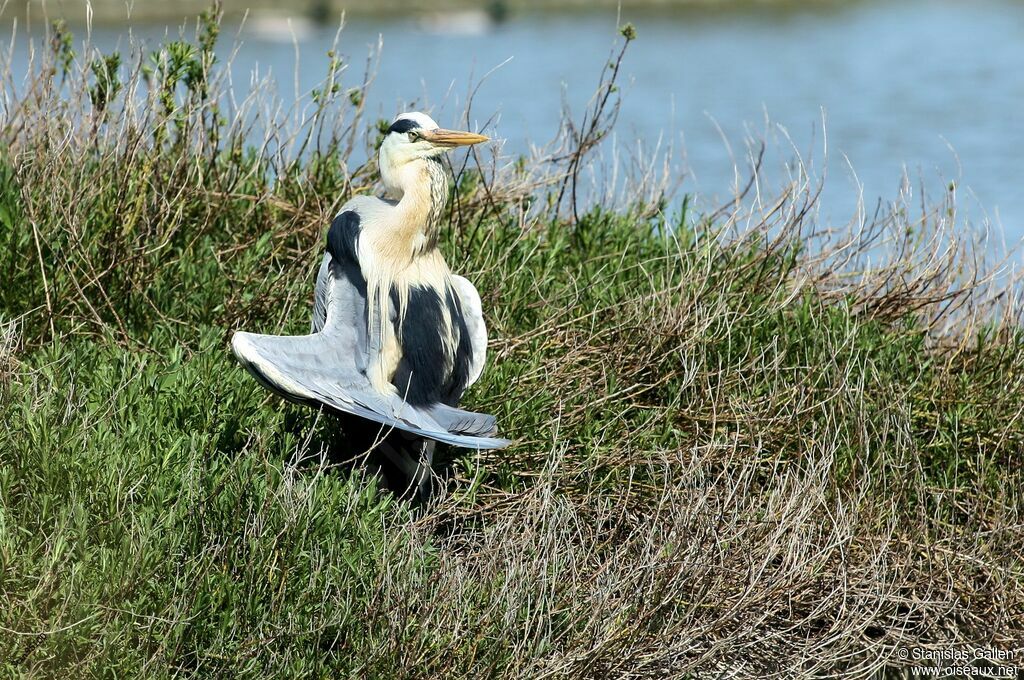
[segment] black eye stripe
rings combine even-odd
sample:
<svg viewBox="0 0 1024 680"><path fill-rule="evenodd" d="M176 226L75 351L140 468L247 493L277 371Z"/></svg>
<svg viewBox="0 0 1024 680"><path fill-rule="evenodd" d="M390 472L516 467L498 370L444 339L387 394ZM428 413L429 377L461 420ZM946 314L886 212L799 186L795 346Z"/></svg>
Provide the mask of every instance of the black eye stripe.
<svg viewBox="0 0 1024 680"><path fill-rule="evenodd" d="M393 133L406 133L414 129L421 127L419 123L411 119L404 118L396 121L389 127L388 134Z"/></svg>

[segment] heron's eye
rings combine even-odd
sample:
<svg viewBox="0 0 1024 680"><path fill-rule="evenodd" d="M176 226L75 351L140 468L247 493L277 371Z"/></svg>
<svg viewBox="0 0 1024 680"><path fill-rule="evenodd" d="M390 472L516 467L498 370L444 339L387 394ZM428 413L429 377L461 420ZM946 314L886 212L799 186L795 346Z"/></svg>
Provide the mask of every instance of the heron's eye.
<svg viewBox="0 0 1024 680"><path fill-rule="evenodd" d="M413 129L408 132L408 136L410 141L416 141L420 139L421 135L419 131Z"/></svg>

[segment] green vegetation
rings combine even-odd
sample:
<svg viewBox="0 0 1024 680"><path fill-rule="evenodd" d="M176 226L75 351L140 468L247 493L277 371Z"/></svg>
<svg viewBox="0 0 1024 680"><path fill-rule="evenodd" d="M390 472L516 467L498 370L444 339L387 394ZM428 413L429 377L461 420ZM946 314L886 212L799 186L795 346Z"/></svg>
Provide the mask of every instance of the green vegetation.
<svg viewBox="0 0 1024 680"><path fill-rule="evenodd" d="M568 131L549 159L461 171L444 248L453 269L470 277L482 293L491 336L489 365L466 405L496 415L513 448L483 455L451 451L449 488L433 506L415 511L321 454L328 432L320 415L270 397L233 362L227 343L233 329L300 332L307 326L313 275L328 219L348 195L373 189L373 167L347 168L346 159L378 137L362 109L364 87L334 54L301 126L265 117L271 106L228 112L211 44L217 34L208 17L195 44L173 43L135 66L112 54L72 57L59 27L26 87L6 94L0 169L0 555L0 666L11 676L594 677L837 672L866 673L897 661L901 646L1017 646L1024 640L1024 474L1024 347L1012 285L985 279L950 234L950 205L913 217L900 205L871 225L837 237L813 231L813 187L797 183L761 211L665 215L650 184L635 190L656 200L617 206L586 205L573 179L614 118L614 58L583 133Z"/></svg>

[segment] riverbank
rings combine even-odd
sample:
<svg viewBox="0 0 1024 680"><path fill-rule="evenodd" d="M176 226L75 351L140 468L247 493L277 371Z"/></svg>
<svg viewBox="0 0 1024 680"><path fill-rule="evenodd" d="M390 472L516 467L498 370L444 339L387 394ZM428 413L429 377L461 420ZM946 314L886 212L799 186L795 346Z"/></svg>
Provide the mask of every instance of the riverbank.
<svg viewBox="0 0 1024 680"><path fill-rule="evenodd" d="M755 213L738 201L705 214L666 212L659 176L635 177L628 202L589 200L576 182L620 92L609 69L587 118L596 127L546 157L470 168L459 175L443 237L444 256L480 289L490 335L488 364L464 405L498 415L501 433L517 441L508 451L443 456L444 490L432 507L415 509L377 490L373 480L330 456L333 431L324 417L269 396L233 360L227 343L233 330L305 333L313 279L330 219L348 196L378 189L374 168L349 165L350 150L379 140L380 121L367 118L362 91L334 89L334 62L303 126L258 94L230 121L220 115L214 24L204 24L196 41L167 47L134 76L109 60L76 66L60 34L10 101L0 132L0 272L0 509L0 667L13 676L139 675L393 677L580 677L803 674L861 675L909 663L900 650L1016 648L1024 637L1024 470L1024 339L1014 282L993 281L950 216L954 205L898 205L858 232L826 231L813 221L816 188L803 174ZM253 112L266 112L271 139L258 145L246 136ZM145 77L153 97L132 100Z"/></svg>

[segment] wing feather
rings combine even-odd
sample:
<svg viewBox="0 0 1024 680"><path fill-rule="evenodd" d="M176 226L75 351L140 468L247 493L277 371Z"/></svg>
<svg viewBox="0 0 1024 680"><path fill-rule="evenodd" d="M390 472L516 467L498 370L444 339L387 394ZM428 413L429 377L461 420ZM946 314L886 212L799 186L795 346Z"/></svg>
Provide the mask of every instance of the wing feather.
<svg viewBox="0 0 1024 680"><path fill-rule="evenodd" d="M487 341L487 329L483 317L481 300L479 294L473 284L467 279L458 275L452 275L452 282L459 296L465 322L470 334L472 353L470 363L469 378L466 385L468 387L477 381L483 370L486 361Z"/></svg>
<svg viewBox="0 0 1024 680"><path fill-rule="evenodd" d="M314 301L312 313L311 328L311 333L317 333L321 331L326 320L328 301L330 277L330 269L331 255L325 252L317 275L314 293Z"/></svg>
<svg viewBox="0 0 1024 680"><path fill-rule="evenodd" d="M440 414L446 425L456 429L449 430L435 419L429 409L414 408L396 395L380 393L371 386L368 379L351 362L339 363L340 356L328 344L331 336L323 334L285 337L237 332L232 339L232 348L242 364L260 383L285 399L307 405L321 405L428 438L458 446L477 449L503 448L511 442L494 436L493 420L488 416L449 407ZM486 430L480 424L491 424Z"/></svg>

